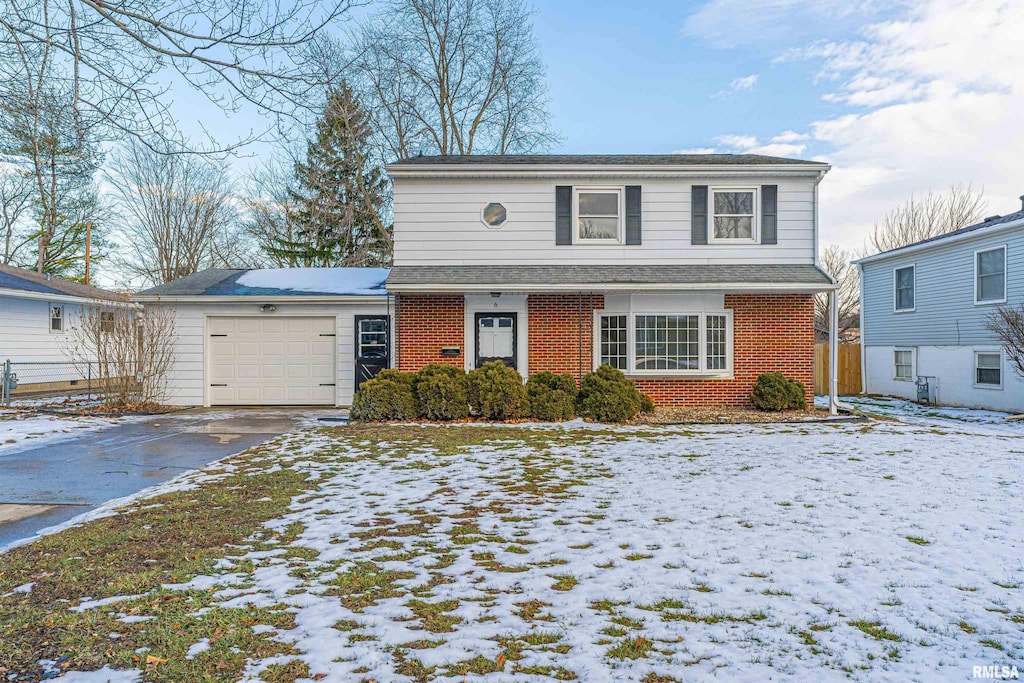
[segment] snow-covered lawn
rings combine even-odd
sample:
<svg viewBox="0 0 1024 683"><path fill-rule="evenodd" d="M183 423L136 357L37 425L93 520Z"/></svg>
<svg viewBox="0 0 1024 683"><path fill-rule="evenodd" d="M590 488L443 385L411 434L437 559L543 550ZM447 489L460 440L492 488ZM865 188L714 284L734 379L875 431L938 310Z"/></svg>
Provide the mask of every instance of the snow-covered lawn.
<svg viewBox="0 0 1024 683"><path fill-rule="evenodd" d="M117 423L114 419L87 416L79 417L37 413L29 411L0 409L0 457L7 454L71 438L86 432L104 428Z"/></svg>
<svg viewBox="0 0 1024 683"><path fill-rule="evenodd" d="M38 602L55 611L78 651L63 668L137 667L149 679L388 681L555 680L657 682L691 680L971 680L974 666L1024 665L1024 428L919 416L908 422L658 428L415 426L340 427L300 431L199 474L199 487L135 504L124 513L11 552L14 570L0 576L0 614ZM92 584L84 595L43 571L67 533L78 534L66 555L120 562L103 543L132 543L137 575ZM216 503L231 520L212 542L200 537ZM69 653L52 646L24 651L56 661ZM183 548L180 566L172 566L171 546ZM187 512L188 525L178 526L175 509ZM253 529L246 529L242 509L251 509Z"/></svg>

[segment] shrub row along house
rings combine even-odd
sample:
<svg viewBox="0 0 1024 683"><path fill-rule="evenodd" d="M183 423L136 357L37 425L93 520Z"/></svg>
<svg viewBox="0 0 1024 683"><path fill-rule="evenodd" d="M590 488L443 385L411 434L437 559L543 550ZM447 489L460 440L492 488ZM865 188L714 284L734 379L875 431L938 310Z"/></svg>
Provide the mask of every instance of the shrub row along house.
<svg viewBox="0 0 1024 683"><path fill-rule="evenodd" d="M1003 342L988 324L1001 307L1013 309L1024 304L1024 206L1021 211L989 219L945 235L855 261L861 270L861 315L864 385L866 391L915 399L919 397L932 402L1009 411L1024 411L1024 382L1015 372Z"/></svg>
<svg viewBox="0 0 1024 683"><path fill-rule="evenodd" d="M394 185L394 266L390 269L284 269L251 271L211 270L141 292L135 299L147 305L173 305L177 311L180 349L168 402L182 404L350 404L358 385L386 366L411 371L433 362L469 370L498 359L525 377L545 370L578 378L603 364L622 370L641 391L660 404L745 405L758 374L776 370L813 388L814 294L835 289L832 280L816 265L818 188L828 164L755 155L525 156L418 156L388 166Z"/></svg>

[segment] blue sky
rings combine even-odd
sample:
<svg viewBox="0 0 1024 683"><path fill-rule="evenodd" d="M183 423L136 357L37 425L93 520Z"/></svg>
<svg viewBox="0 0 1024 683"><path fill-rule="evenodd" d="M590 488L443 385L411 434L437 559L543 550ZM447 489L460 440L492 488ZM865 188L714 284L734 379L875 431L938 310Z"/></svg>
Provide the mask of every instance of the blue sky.
<svg viewBox="0 0 1024 683"><path fill-rule="evenodd" d="M1024 192L1024 138L1019 129L1024 116L1024 2L1005 0L706 0L702 2L613 2L609 0L536 0L535 30L547 66L553 122L564 141L557 152L584 153L609 152L658 153L695 150L766 153L826 160L834 167L821 186L821 233L823 242L860 249L874 222L910 195L942 190L959 181L985 191L989 213L1005 214L1020 208L1018 196ZM199 115L212 131L231 137L253 125L244 113L230 118L188 94L177 105L185 124ZM236 160L240 170L254 163L252 158Z"/></svg>

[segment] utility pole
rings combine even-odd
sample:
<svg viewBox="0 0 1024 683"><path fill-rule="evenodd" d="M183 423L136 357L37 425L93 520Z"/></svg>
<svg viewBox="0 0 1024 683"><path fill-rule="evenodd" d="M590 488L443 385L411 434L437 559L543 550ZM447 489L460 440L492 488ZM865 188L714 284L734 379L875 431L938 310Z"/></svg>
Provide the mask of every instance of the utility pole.
<svg viewBox="0 0 1024 683"><path fill-rule="evenodd" d="M91 237L91 221L86 223L85 246L85 261L84 284L89 285L90 283L90 259Z"/></svg>

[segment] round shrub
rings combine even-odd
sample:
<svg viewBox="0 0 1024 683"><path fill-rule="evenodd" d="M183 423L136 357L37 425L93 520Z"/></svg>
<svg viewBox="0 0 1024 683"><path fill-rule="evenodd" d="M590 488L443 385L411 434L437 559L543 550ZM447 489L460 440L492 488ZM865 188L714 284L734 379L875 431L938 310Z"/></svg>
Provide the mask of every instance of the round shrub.
<svg viewBox="0 0 1024 683"><path fill-rule="evenodd" d="M575 381L569 373L558 375L551 372L546 371L529 376L526 386L531 418L544 421L559 421L573 419L575 412L575 400L578 392Z"/></svg>
<svg viewBox="0 0 1024 683"><path fill-rule="evenodd" d="M750 397L751 404L760 410L776 412L788 409L806 408L805 388L802 383L788 379L780 372L768 372L760 375L757 379Z"/></svg>
<svg viewBox="0 0 1024 683"><path fill-rule="evenodd" d="M529 415L529 406L526 389L521 376L516 370L499 361L491 361L468 373L468 399L474 410L482 417L489 420L507 420L520 419Z"/></svg>
<svg viewBox="0 0 1024 683"><path fill-rule="evenodd" d="M396 381L406 385L411 388L413 384L415 373L405 371L401 371L391 368L387 368L379 371L374 377L374 379L389 380Z"/></svg>
<svg viewBox="0 0 1024 683"><path fill-rule="evenodd" d="M403 421L415 419L420 414L410 384L387 378L381 378L379 375L373 379L363 382L354 396L350 413L352 419L359 421L379 421L398 420Z"/></svg>
<svg viewBox="0 0 1024 683"><path fill-rule="evenodd" d="M435 377L446 377L456 384L462 396L462 403L466 402L467 379L466 374L461 368L453 365L436 363L426 365L412 374L411 383L412 392L418 403L421 416L427 417L426 398L423 388L428 381ZM437 400L436 391L430 395L433 400ZM453 418L428 418L432 419L455 419ZM458 413L461 409L455 408L454 412Z"/></svg>
<svg viewBox="0 0 1024 683"><path fill-rule="evenodd" d="M443 421L462 419L467 418L469 411L466 390L465 377L459 378L447 373L436 373L419 380L416 385L416 391L420 413L424 417L430 420Z"/></svg>
<svg viewBox="0 0 1024 683"><path fill-rule="evenodd" d="M599 422L625 422L635 417L644 406L644 399L630 380L619 370L607 365L603 365L583 378L577 400L577 413L580 417Z"/></svg>

